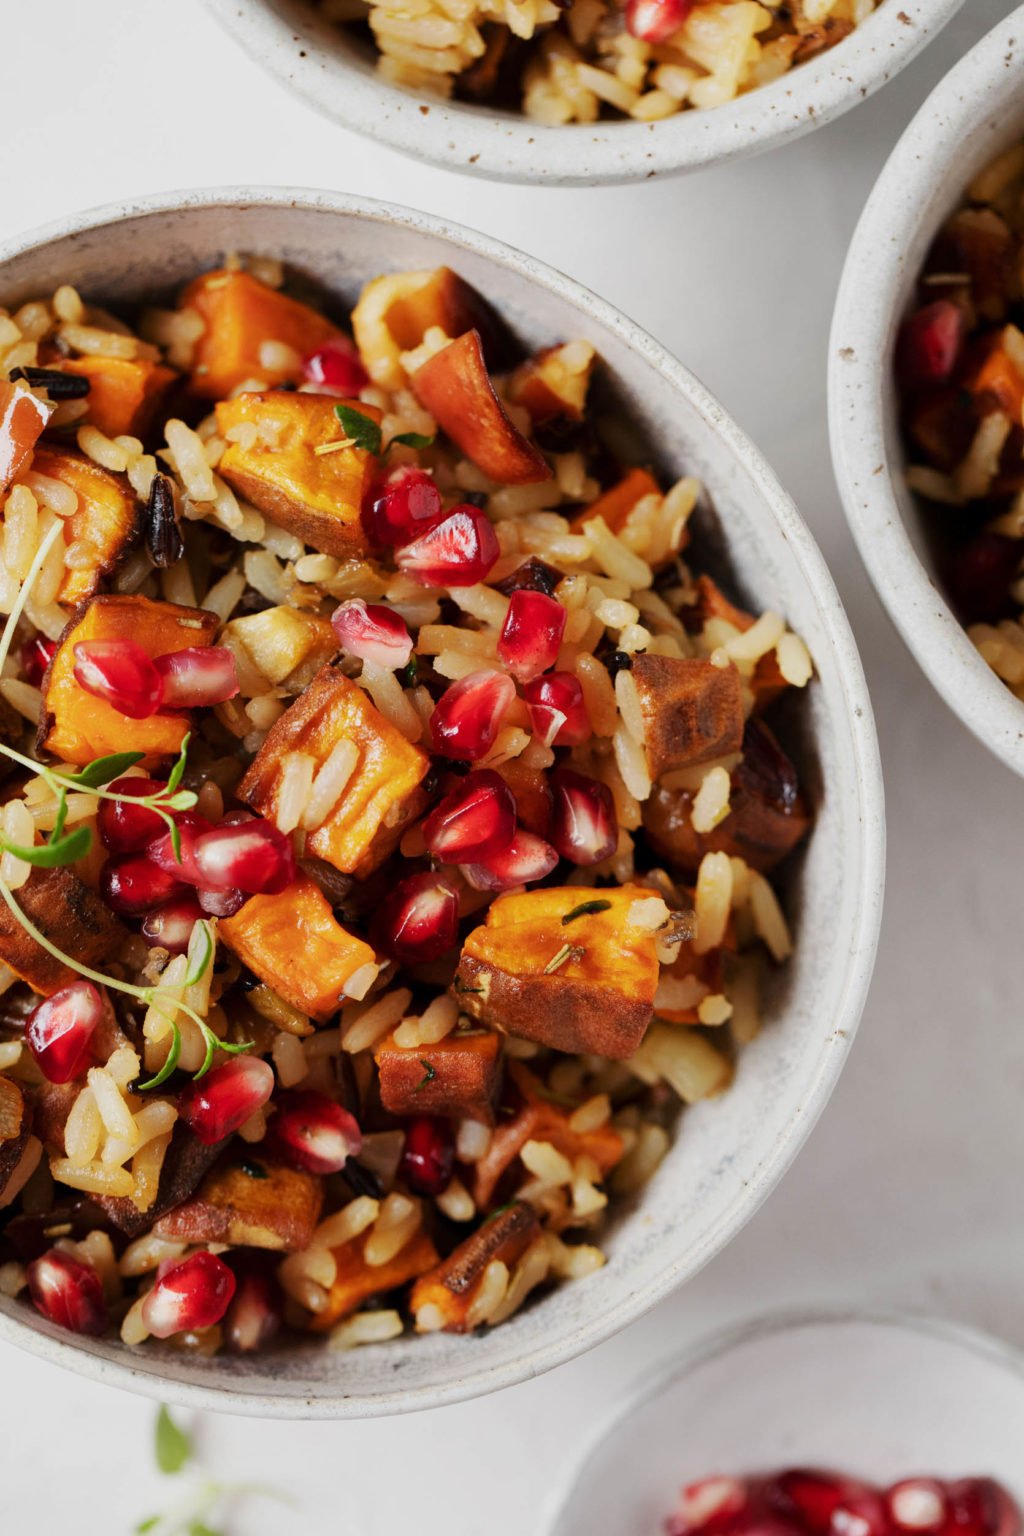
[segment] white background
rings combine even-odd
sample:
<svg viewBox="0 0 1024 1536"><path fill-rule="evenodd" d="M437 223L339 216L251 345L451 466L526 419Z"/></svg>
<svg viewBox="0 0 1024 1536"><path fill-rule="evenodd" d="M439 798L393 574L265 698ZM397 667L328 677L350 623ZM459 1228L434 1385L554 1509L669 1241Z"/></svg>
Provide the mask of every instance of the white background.
<svg viewBox="0 0 1024 1536"><path fill-rule="evenodd" d="M871 593L843 519L829 464L824 397L828 324L842 260L860 208L890 148L935 81L1011 7L1008 0L968 0L958 18L904 75L859 110L784 151L691 178L596 190L514 189L428 169L317 118L256 68L192 0L39 0L0 8L0 238L91 205L153 190L254 182L337 188L414 206L484 229L570 273L642 323L688 363L759 443L800 505L837 578L862 649L877 714L887 786L889 829L888 900L878 967L859 1041L831 1106L783 1185L734 1244L690 1285L612 1342L545 1378L475 1403L397 1420L311 1427L208 1417L200 1428L208 1465L228 1477L268 1479L297 1493L302 1514L251 1510L234 1527L249 1534L329 1530L333 1536L527 1536L580 1442L638 1373L708 1328L776 1306L825 1300L917 1307L982 1326L1024 1345L1024 1020L1022 1014L1024 787L964 732L919 675ZM119 1535L170 1497L149 1457L150 1406L0 1348L0 1525L5 1532Z"/></svg>

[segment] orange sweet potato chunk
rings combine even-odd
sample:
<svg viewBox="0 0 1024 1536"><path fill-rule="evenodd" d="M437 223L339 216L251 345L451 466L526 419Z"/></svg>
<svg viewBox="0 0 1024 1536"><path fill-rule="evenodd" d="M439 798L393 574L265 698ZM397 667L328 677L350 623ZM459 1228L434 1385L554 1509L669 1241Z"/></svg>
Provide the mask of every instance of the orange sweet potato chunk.
<svg viewBox="0 0 1024 1536"><path fill-rule="evenodd" d="M696 582L698 597L696 612L702 623L711 618L721 618L743 632L751 628L755 622L754 616L732 604L713 580L705 575L700 575ZM753 678L750 683L758 710L763 710L789 687L780 671L776 654L774 650L758 660Z"/></svg>
<svg viewBox="0 0 1024 1536"><path fill-rule="evenodd" d="M744 720L741 677L735 666L718 667L710 659L639 655L635 657L632 670L644 719L646 754L651 775L655 778L670 770L711 761L739 752L742 747Z"/></svg>
<svg viewBox="0 0 1024 1536"><path fill-rule="evenodd" d="M411 1293L410 1306L415 1316L418 1331L467 1332L473 1327L468 1314L488 1266L492 1261L501 1261L511 1269L540 1234L539 1221L533 1209L524 1202L516 1202L505 1210L497 1212L458 1246L448 1257L418 1279Z"/></svg>
<svg viewBox="0 0 1024 1536"><path fill-rule="evenodd" d="M337 1266L336 1278L329 1291L327 1306L313 1317L311 1326L314 1331L323 1331L356 1310L371 1297L395 1290L431 1270L438 1262L437 1250L429 1236L420 1230L396 1255L384 1264L371 1266L364 1259L365 1235L333 1250Z"/></svg>
<svg viewBox="0 0 1024 1536"><path fill-rule="evenodd" d="M89 563L66 570L58 595L58 602L75 606L96 592L104 576L110 573L133 540L140 525L141 511L136 497L125 477L113 474L76 452L45 446L36 450L32 465L33 470L69 486L78 495L78 510L64 523L67 544L76 544Z"/></svg>
<svg viewBox="0 0 1024 1536"><path fill-rule="evenodd" d="M363 499L375 471L376 459L368 450L353 446L334 448L347 437L334 408L345 403L379 425L381 414L375 407L314 394L272 391L247 394L216 404L217 423L222 436L246 425L254 427L258 435L250 447L231 440L219 463L219 473L241 495L283 527L317 549L342 558L362 552L366 547L360 518Z"/></svg>
<svg viewBox="0 0 1024 1536"><path fill-rule="evenodd" d="M74 676L74 646L80 642L132 639L154 658L187 648L206 646L212 642L218 621L214 613L147 598L137 594L108 594L93 597L79 609L66 628L43 681L44 703L38 738L39 747L70 763L85 765L97 757L126 749L139 750L150 759L176 755L190 729L190 717L187 711L159 712L145 719L131 719L80 687Z"/></svg>
<svg viewBox="0 0 1024 1536"><path fill-rule="evenodd" d="M138 360L97 356L83 356L62 362L61 371L88 378L90 383L86 421L108 436L130 435L144 438L149 431L160 403L178 376L173 369L149 359Z"/></svg>
<svg viewBox="0 0 1024 1536"><path fill-rule="evenodd" d="M660 485L646 469L635 468L628 471L625 476L573 519L571 526L573 531L578 533L589 520L601 515L611 532L617 533L624 527L632 510L641 499L648 495L661 495Z"/></svg>
<svg viewBox="0 0 1024 1536"><path fill-rule="evenodd" d="M352 740L359 752L357 764L325 821L307 836L306 851L346 873L364 872L395 846L404 824L420 808L417 790L429 767L429 758L380 714L363 690L332 666L324 666L309 687L274 724L239 787L239 797L267 819L275 820L284 758L293 750L309 754L322 766L340 740Z"/></svg>
<svg viewBox="0 0 1024 1536"><path fill-rule="evenodd" d="M248 273L217 270L195 279L183 292L179 306L197 310L206 328L196 347L191 378L194 392L208 399L222 399L247 379L258 378L274 385L293 379L294 369L268 368L259 357L264 341L282 342L304 357L340 333L335 326L316 311L264 283Z"/></svg>
<svg viewBox="0 0 1024 1536"><path fill-rule="evenodd" d="M194 1195L158 1219L153 1229L157 1236L190 1243L224 1243L287 1252L303 1250L310 1242L323 1204L323 1180L304 1171L264 1162L257 1156L246 1159L246 1165L221 1164L208 1174Z"/></svg>
<svg viewBox="0 0 1024 1536"><path fill-rule="evenodd" d="M0 493L4 492L22 470L27 467L32 452L47 423L51 408L38 398L27 386L0 380Z"/></svg>
<svg viewBox="0 0 1024 1536"><path fill-rule="evenodd" d="M303 875L279 894L253 896L231 917L221 919L218 932L226 944L253 973L297 1009L324 1024L338 1011L345 996L345 985L360 968L375 961L374 950L338 924L322 891L309 877Z"/></svg>
<svg viewBox="0 0 1024 1536"><path fill-rule="evenodd" d="M509 380L508 397L526 409L535 425L557 420L580 421L583 416L594 357L593 349L583 341L544 349L514 371Z"/></svg>
<svg viewBox="0 0 1024 1536"><path fill-rule="evenodd" d="M50 870L35 868L26 883L15 893L15 901L44 936L58 948L92 969L103 970L106 963L120 952L129 935L100 897L86 886L71 869L60 867ZM77 979L77 973L56 958L30 935L5 904L0 904L0 960L40 995L48 996Z"/></svg>
<svg viewBox="0 0 1024 1536"><path fill-rule="evenodd" d="M472 1118L493 1124L495 1105L500 1088L502 1041L496 1032L477 1030L467 1033L450 1035L437 1043L408 1049L397 1046L391 1034L375 1049L381 1099L385 1109L396 1115L430 1114L460 1118Z"/></svg>
<svg viewBox="0 0 1024 1536"><path fill-rule="evenodd" d="M401 354L419 348L428 330L436 328L451 338L472 330L480 331L484 353L493 368L503 367L514 349L514 342L499 315L478 291L447 266L432 270L387 273L366 283L352 315L353 330L363 362L375 383L392 391L406 384Z"/></svg>

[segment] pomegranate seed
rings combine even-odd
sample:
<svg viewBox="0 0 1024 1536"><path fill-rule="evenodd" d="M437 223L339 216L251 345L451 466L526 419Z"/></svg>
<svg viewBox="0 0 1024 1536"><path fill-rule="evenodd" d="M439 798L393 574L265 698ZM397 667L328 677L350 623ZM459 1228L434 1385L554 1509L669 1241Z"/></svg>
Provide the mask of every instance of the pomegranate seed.
<svg viewBox="0 0 1024 1536"><path fill-rule="evenodd" d="M883 1500L875 1491L864 1488L844 1495L838 1505L833 1510L829 1529L832 1536L890 1536Z"/></svg>
<svg viewBox="0 0 1024 1536"><path fill-rule="evenodd" d="M58 990L35 1007L27 1017L25 1039L33 1058L47 1080L53 1083L66 1083L77 1077L84 1069L89 1059L92 1037L103 1016L103 996L91 982L81 978Z"/></svg>
<svg viewBox="0 0 1024 1536"><path fill-rule="evenodd" d="M31 1298L37 1310L52 1323L79 1334L97 1336L105 1332L109 1319L100 1277L93 1267L74 1255L58 1249L51 1249L27 1266L27 1279Z"/></svg>
<svg viewBox="0 0 1024 1536"><path fill-rule="evenodd" d="M407 666L412 653L413 642L405 621L387 606L366 603L363 599L352 599L339 605L332 616L332 624L342 647L348 654L384 667L396 670Z"/></svg>
<svg viewBox="0 0 1024 1536"><path fill-rule="evenodd" d="M905 388L914 388L947 382L954 374L966 333L965 316L959 306L948 300L938 300L909 316L902 325L897 345L897 370Z"/></svg>
<svg viewBox="0 0 1024 1536"><path fill-rule="evenodd" d="M242 1354L258 1351L272 1341L281 1328L283 1321L283 1295L275 1277L266 1266L247 1255L231 1255L231 1263L236 1279L236 1290L224 1317L224 1345L231 1353Z"/></svg>
<svg viewBox="0 0 1024 1536"><path fill-rule="evenodd" d="M189 895L170 902L148 913L141 924L142 936L152 945L158 946L174 954L186 953L195 922L202 920L203 912L195 898Z"/></svg>
<svg viewBox="0 0 1024 1536"><path fill-rule="evenodd" d="M387 547L406 543L412 536L425 530L443 518L442 498L430 474L414 466L403 466L392 471L382 483L378 485L364 507L363 520L365 530L373 545Z"/></svg>
<svg viewBox="0 0 1024 1536"><path fill-rule="evenodd" d="M544 840L520 827L509 845L498 854L476 862L460 865L461 872L469 884L478 891L499 892L543 879L556 865L559 859L556 850Z"/></svg>
<svg viewBox="0 0 1024 1536"><path fill-rule="evenodd" d="M885 1495L888 1518L897 1531L909 1533L929 1533L941 1530L947 1518L947 1501L942 1483L930 1478L912 1478L893 1485Z"/></svg>
<svg viewBox="0 0 1024 1536"><path fill-rule="evenodd" d="M21 668L26 681L37 688L41 684L47 668L57 648L57 642L44 640L40 635L22 645L20 651Z"/></svg>
<svg viewBox="0 0 1024 1536"><path fill-rule="evenodd" d="M99 801L98 822L99 836L105 847L114 853L139 851L161 833L166 824L157 812L125 800L103 800ZM165 782L139 777L124 777L116 780L106 787L110 793L143 797L156 795L166 788Z"/></svg>
<svg viewBox="0 0 1024 1536"><path fill-rule="evenodd" d="M613 800L610 792L604 784L567 769L559 769L552 776L553 812L549 839L559 855L578 865L596 864L612 855L619 843Z"/></svg>
<svg viewBox="0 0 1024 1536"><path fill-rule="evenodd" d="M127 640L78 642L74 647L74 676L79 685L89 693L105 701L121 714L134 719L148 718L159 709L163 698L162 681L152 660L137 642Z"/></svg>
<svg viewBox="0 0 1024 1536"><path fill-rule="evenodd" d="M844 1479L815 1471L794 1469L784 1472L770 1481L765 1490L766 1503L784 1516L795 1517L810 1531L824 1536L829 1531L833 1514L848 1497L855 1495L858 1490Z"/></svg>
<svg viewBox="0 0 1024 1536"><path fill-rule="evenodd" d="M199 1080L191 1082L182 1092L178 1102L179 1114L204 1145L214 1145L236 1130L269 1100L275 1084L273 1069L259 1057L237 1056Z"/></svg>
<svg viewBox="0 0 1024 1536"><path fill-rule="evenodd" d="M164 1339L181 1332L208 1328L219 1322L224 1315L235 1293L236 1283L234 1274L222 1259L206 1251L199 1251L180 1262L161 1269L155 1283L144 1299L142 1306L142 1321L152 1336Z"/></svg>
<svg viewBox="0 0 1024 1536"><path fill-rule="evenodd" d="M153 663L163 685L163 703L165 707L177 709L212 706L234 697L240 691L235 655L225 646L187 648L158 657Z"/></svg>
<svg viewBox="0 0 1024 1536"><path fill-rule="evenodd" d="M628 0L625 13L627 30L635 37L652 44L664 43L684 24L694 7L695 0Z"/></svg>
<svg viewBox="0 0 1024 1536"><path fill-rule="evenodd" d="M948 585L953 602L965 623L982 622L996 623L1013 611L1010 589L1017 576L1024 552L1021 541L990 531L982 531L954 552L950 559Z"/></svg>
<svg viewBox="0 0 1024 1536"><path fill-rule="evenodd" d="M429 721L434 750L451 759L476 762L491 749L503 721L515 697L515 685L508 675L485 668L472 673L450 685L438 701Z"/></svg>
<svg viewBox="0 0 1024 1536"><path fill-rule="evenodd" d="M224 891L198 890L198 901L203 912L209 915L220 917L229 917L235 915L245 903L248 898L245 892L236 888L232 888Z"/></svg>
<svg viewBox="0 0 1024 1536"><path fill-rule="evenodd" d="M444 1193L451 1181L455 1158L455 1145L453 1131L449 1122L433 1116L420 1116L411 1121L406 1130L400 1166L400 1174L413 1192L425 1197L434 1198Z"/></svg>
<svg viewBox="0 0 1024 1536"><path fill-rule="evenodd" d="M709 1477L690 1484L683 1489L675 1516L679 1531L706 1531L710 1534L724 1529L748 1507L747 1492L742 1482L732 1477Z"/></svg>
<svg viewBox="0 0 1024 1536"><path fill-rule="evenodd" d="M194 844L194 856L201 886L208 891L228 891L236 888L248 894L277 894L295 881L297 872L292 841L266 820L253 819L237 823L225 823L197 837Z"/></svg>
<svg viewBox="0 0 1024 1536"><path fill-rule="evenodd" d="M441 875L425 872L406 877L384 900L371 923L371 937L375 947L399 963L413 965L438 958L454 948L458 933L459 895L457 888Z"/></svg>
<svg viewBox="0 0 1024 1536"><path fill-rule="evenodd" d="M286 1092L277 1099L277 1110L270 1123L267 1142L287 1163L311 1173L324 1176L341 1171L350 1156L358 1156L362 1143L360 1129L354 1117L341 1106L319 1091Z"/></svg>
<svg viewBox="0 0 1024 1536"><path fill-rule="evenodd" d="M952 1536L1016 1536L1020 1529L1020 1515L1015 1505L1003 1488L990 1478L968 1478L951 1483L947 1489L950 1518L946 1530Z"/></svg>
<svg viewBox="0 0 1024 1536"><path fill-rule="evenodd" d="M493 528L482 509L467 505L455 508L438 524L397 552L396 561L402 571L423 585L443 587L463 587L473 585L484 580L498 559L500 548Z"/></svg>
<svg viewBox="0 0 1024 1536"><path fill-rule="evenodd" d="M171 831L166 831L147 845L146 855L159 869L181 881L194 885L200 884L203 878L196 861L195 850L197 838L203 833L212 830L211 822L192 812L183 812L174 817L180 846L176 852Z"/></svg>
<svg viewBox="0 0 1024 1536"><path fill-rule="evenodd" d="M422 831L428 852L448 863L471 861L497 853L511 842L516 826L516 800L507 783L492 770L480 770L464 778L455 789L441 800L423 824Z"/></svg>
<svg viewBox="0 0 1024 1536"><path fill-rule="evenodd" d="M498 643L498 655L519 682L528 682L555 665L565 629L567 614L561 603L541 592L518 588L511 595L509 606Z"/></svg>
<svg viewBox="0 0 1024 1536"><path fill-rule="evenodd" d="M355 346L347 337L340 336L330 339L304 359L303 372L306 381L316 385L323 393L345 398L357 396L371 382Z"/></svg>
<svg viewBox="0 0 1024 1536"><path fill-rule="evenodd" d="M523 689L534 734L544 745L571 746L583 744L591 737L592 730L585 706L581 685L572 673L556 672L527 682Z"/></svg>
<svg viewBox="0 0 1024 1536"><path fill-rule="evenodd" d="M146 855L130 855L123 857L110 859L103 868L100 878L100 889L104 899L110 908L121 915L136 916L141 915L187 894L187 887L182 881L158 866Z"/></svg>

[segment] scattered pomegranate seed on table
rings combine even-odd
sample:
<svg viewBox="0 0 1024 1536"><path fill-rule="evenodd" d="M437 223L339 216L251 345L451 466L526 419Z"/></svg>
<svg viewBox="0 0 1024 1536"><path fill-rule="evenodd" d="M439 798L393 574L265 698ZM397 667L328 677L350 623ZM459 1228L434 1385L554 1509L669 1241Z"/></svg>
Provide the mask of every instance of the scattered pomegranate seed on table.
<svg viewBox="0 0 1024 1536"><path fill-rule="evenodd" d="M31 1298L37 1310L52 1323L76 1333L91 1336L100 1336L108 1326L109 1316L99 1275L93 1267L73 1254L52 1248L28 1265L26 1274Z"/></svg>
<svg viewBox="0 0 1024 1536"><path fill-rule="evenodd" d="M60 989L35 1007L27 1017L25 1039L32 1057L48 1081L60 1084L70 1082L84 1071L89 1061L92 1037L103 1016L103 999L98 989L89 980L79 979Z"/></svg>
<svg viewBox="0 0 1024 1536"><path fill-rule="evenodd" d="M178 1113L200 1141L207 1145L214 1145L236 1130L267 1103L274 1089L275 1079L272 1067L259 1057L237 1056L203 1077L188 1084L179 1096Z"/></svg>
<svg viewBox="0 0 1024 1536"><path fill-rule="evenodd" d="M179 1332L208 1328L219 1322L228 1308L236 1289L234 1273L220 1257L206 1251L199 1251L180 1262L160 1266L157 1280L143 1300L141 1311L143 1323L151 1335L159 1339L166 1339Z"/></svg>

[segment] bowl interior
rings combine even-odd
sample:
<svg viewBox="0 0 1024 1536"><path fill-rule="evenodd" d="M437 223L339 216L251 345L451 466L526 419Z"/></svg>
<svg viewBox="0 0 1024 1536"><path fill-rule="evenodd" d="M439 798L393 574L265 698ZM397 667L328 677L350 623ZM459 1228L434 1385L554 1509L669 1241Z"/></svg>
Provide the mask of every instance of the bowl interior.
<svg viewBox="0 0 1024 1536"><path fill-rule="evenodd" d="M805 762L819 790L817 828L794 879L792 903L798 930L797 954L771 999L764 1033L743 1055L735 1088L721 1099L686 1112L679 1139L641 1201L617 1215L607 1235L608 1266L594 1277L552 1293L491 1334L466 1340L434 1336L333 1356L317 1345L254 1358L187 1359L170 1349L128 1352L115 1343L66 1342L30 1311L0 1300L0 1333L73 1365L148 1390L242 1411L345 1416L419 1407L474 1394L532 1375L604 1338L693 1272L726 1242L778 1178L830 1093L860 1014L876 944L882 877L881 793L871 715L856 651L834 588L809 535L758 455L696 381L646 336L568 280L483 238L445 229L427 218L335 196L265 192L224 202L215 194L196 194L173 208L151 207L0 254L0 302L10 304L66 281L114 304L165 293L233 249L273 253L350 306L365 279L384 271L449 263L493 300L526 343L541 344L581 335L593 341L614 384L615 409L630 418L646 453L668 474L697 473L707 485L738 585L761 607L778 607L809 643L819 674L804 700Z"/></svg>

